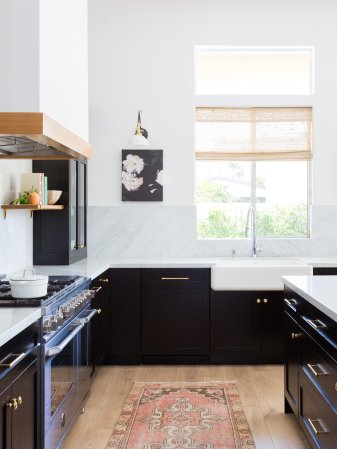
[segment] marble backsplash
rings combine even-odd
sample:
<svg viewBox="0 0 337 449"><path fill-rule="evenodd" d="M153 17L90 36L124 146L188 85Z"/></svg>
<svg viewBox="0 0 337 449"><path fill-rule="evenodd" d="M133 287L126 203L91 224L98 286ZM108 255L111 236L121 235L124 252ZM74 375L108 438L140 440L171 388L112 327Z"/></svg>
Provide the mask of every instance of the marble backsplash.
<svg viewBox="0 0 337 449"><path fill-rule="evenodd" d="M32 264L32 231L33 227L32 220L28 211L13 211L8 212L6 220L4 220L1 213L0 220L0 274L20 270ZM0 204L7 204L19 195L20 191L20 172L31 172L31 161L17 161L5 160L0 162Z"/></svg>
<svg viewBox="0 0 337 449"><path fill-rule="evenodd" d="M211 240L198 240L196 229L196 206L166 206L154 204L124 204L119 206L90 206L88 212L88 253L94 257L169 257L230 257L234 249L237 256L249 256L251 248L251 239ZM302 239L258 239L258 245L263 250L259 255L268 257L277 256L283 257L292 256L337 256L337 206L312 206L312 238Z"/></svg>

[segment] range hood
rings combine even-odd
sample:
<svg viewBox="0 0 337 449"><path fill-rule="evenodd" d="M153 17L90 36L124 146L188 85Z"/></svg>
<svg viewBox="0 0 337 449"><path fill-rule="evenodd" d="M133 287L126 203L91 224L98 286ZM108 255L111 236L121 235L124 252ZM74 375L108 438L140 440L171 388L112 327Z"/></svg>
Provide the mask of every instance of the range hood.
<svg viewBox="0 0 337 449"><path fill-rule="evenodd" d="M5 159L35 159L39 160L52 159L74 159L83 160L90 159L92 155L92 150L91 145L45 114L38 112L0 112L0 160Z"/></svg>

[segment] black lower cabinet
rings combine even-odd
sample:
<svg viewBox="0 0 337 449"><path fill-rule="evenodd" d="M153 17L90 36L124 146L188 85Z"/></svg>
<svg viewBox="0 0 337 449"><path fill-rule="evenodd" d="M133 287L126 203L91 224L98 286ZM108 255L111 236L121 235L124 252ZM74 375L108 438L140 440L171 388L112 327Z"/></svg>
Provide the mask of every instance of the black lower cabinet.
<svg viewBox="0 0 337 449"><path fill-rule="evenodd" d="M286 287L285 292L285 382L284 386L285 406L285 412L293 412L297 419L312 448L317 449L333 449L337 448L337 336L337 323L323 313L292 290Z"/></svg>
<svg viewBox="0 0 337 449"><path fill-rule="evenodd" d="M95 291L95 295L92 301L92 308L96 309L97 313L92 321L92 349L91 351L93 359L93 371L98 366L105 363L108 352L108 347L107 343L108 339L109 313L110 302L109 275L108 271L107 271L92 281L90 289Z"/></svg>
<svg viewBox="0 0 337 449"><path fill-rule="evenodd" d="M215 363L233 363L237 364L248 363L282 363L284 352L283 325L283 293L278 291L270 292L238 291L211 291L210 300L210 362Z"/></svg>
<svg viewBox="0 0 337 449"><path fill-rule="evenodd" d="M108 317L107 330L108 334L107 345L107 353L106 362L112 364L138 364L141 362L140 345L140 269L124 268L109 269L109 289L110 299L108 307Z"/></svg>
<svg viewBox="0 0 337 449"><path fill-rule="evenodd" d="M1 348L0 355L1 366L0 371L0 449L39 449L41 446L40 433L40 423L39 414L40 410L39 399L39 349L36 345L35 332L31 332L27 330L9 342ZM11 363L11 366L3 366Z"/></svg>
<svg viewBox="0 0 337 449"><path fill-rule="evenodd" d="M197 363L208 362L209 358L209 269L148 269L142 271L141 316L141 351L143 363Z"/></svg>

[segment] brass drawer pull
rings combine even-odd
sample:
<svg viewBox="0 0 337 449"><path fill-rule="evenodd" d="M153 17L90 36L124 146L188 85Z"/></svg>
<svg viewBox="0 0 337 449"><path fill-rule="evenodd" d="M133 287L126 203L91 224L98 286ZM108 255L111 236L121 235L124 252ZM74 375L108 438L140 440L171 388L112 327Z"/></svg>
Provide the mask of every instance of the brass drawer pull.
<svg viewBox="0 0 337 449"><path fill-rule="evenodd" d="M307 321L314 329L325 328L327 327L323 322L318 319L313 320L307 319Z"/></svg>
<svg viewBox="0 0 337 449"><path fill-rule="evenodd" d="M161 277L161 280L188 280L191 278L187 277Z"/></svg>
<svg viewBox="0 0 337 449"><path fill-rule="evenodd" d="M95 294L99 292L102 288L101 286L97 287L91 287L91 290L93 290Z"/></svg>
<svg viewBox="0 0 337 449"><path fill-rule="evenodd" d="M293 333L295 332L291 333L291 338L293 339L297 339L301 337L302 335L302 333Z"/></svg>
<svg viewBox="0 0 337 449"><path fill-rule="evenodd" d="M307 418L308 421L311 427L316 435L323 434L327 434L328 432L320 419L315 419ZM314 424L318 424L320 427L320 429L317 429L316 425Z"/></svg>
<svg viewBox="0 0 337 449"><path fill-rule="evenodd" d="M26 354L24 353L16 354L12 354L12 353L10 354L0 361L0 367L9 368L13 368L20 360L24 358ZM11 362L7 363L8 359L12 359L10 358L15 357Z"/></svg>
<svg viewBox="0 0 337 449"><path fill-rule="evenodd" d="M261 299L259 297L256 301L257 304L260 304L261 303Z"/></svg>
<svg viewBox="0 0 337 449"><path fill-rule="evenodd" d="M307 366L311 371L314 375L316 377L318 377L323 375L327 375L327 372L326 372L322 369L320 365L317 364L313 365L308 363ZM319 372L315 369L317 369L317 366L321 372Z"/></svg>
<svg viewBox="0 0 337 449"><path fill-rule="evenodd" d="M297 304L297 301L294 299L293 298L289 299L285 298L284 300L287 305L291 307L294 306L298 305Z"/></svg>
<svg viewBox="0 0 337 449"><path fill-rule="evenodd" d="M263 301L264 304L268 303L268 299L266 298L264 298Z"/></svg>
<svg viewBox="0 0 337 449"><path fill-rule="evenodd" d="M109 279L107 278L102 278L98 280L100 281L98 282L105 283L109 283Z"/></svg>

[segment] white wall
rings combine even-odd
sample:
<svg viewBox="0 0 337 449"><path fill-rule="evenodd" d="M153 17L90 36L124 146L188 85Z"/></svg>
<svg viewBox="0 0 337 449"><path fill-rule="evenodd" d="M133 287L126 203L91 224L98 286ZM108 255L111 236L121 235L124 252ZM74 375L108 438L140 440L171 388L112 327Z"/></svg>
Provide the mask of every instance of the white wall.
<svg viewBox="0 0 337 449"><path fill-rule="evenodd" d="M45 112L85 139L88 139L88 91L87 0L0 0L0 111L40 111ZM6 221L0 215L0 274L19 270L32 264L32 222L27 211L8 212ZM20 194L20 173L31 171L31 161L0 161L0 204L8 203Z"/></svg>
<svg viewBox="0 0 337 449"><path fill-rule="evenodd" d="M227 2L220 0L116 0L109 2L102 0L89 0L89 58L90 138L94 146L94 158L90 165L90 184L89 205L120 205L120 151L127 143L135 125L137 108L143 107L143 125L149 132L149 140L153 147L164 148L164 168L165 174L164 205L190 205L194 203L193 113L194 97L194 76L193 53L194 45L314 45L316 52L316 89L314 113L313 205L333 205L337 203L337 152L335 106L337 102L337 60L335 56L337 52L337 3L332 0L284 0L238 0Z"/></svg>
<svg viewBox="0 0 337 449"><path fill-rule="evenodd" d="M40 0L40 38L39 42L40 50L40 110L46 113L84 139L88 140L88 61L87 0Z"/></svg>
<svg viewBox="0 0 337 449"><path fill-rule="evenodd" d="M38 111L39 99L39 84L38 63L39 59L38 42L39 2L35 0L30 1L22 0L0 0L0 59L1 63L0 76L0 111ZM7 273L14 270L18 270L32 263L32 221L29 217L29 212L9 212L6 221L0 215L0 273ZM20 189L20 172L31 172L31 161L1 161L0 155L0 204L5 204L18 196Z"/></svg>

